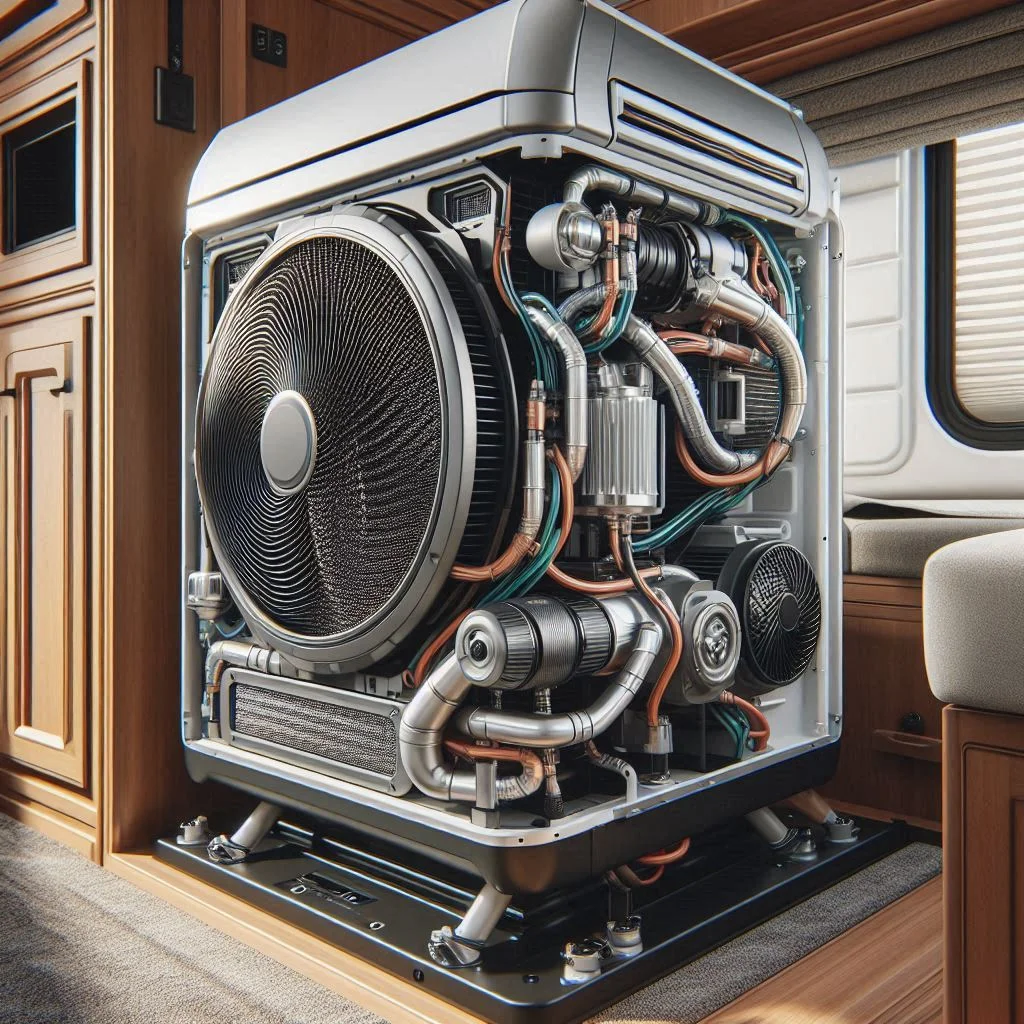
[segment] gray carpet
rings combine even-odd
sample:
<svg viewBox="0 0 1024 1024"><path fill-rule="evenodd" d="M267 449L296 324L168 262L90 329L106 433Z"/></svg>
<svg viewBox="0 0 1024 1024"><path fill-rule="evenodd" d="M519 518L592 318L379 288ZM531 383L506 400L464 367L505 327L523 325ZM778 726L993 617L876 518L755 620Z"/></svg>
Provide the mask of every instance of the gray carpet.
<svg viewBox="0 0 1024 1024"><path fill-rule="evenodd" d="M0 814L0 1024L164 1024L171 1021L214 1020L237 1024L377 1024L382 1019L150 896L45 837ZM595 1019L604 1022L695 1022L940 872L939 850L916 843L630 997Z"/></svg>

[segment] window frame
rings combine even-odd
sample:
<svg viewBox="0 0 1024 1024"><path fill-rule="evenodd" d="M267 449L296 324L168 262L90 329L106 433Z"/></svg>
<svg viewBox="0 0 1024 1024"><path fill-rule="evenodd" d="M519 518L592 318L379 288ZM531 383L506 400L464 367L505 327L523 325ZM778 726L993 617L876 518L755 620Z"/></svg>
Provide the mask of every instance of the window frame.
<svg viewBox="0 0 1024 1024"><path fill-rule="evenodd" d="M968 411L957 396L955 384L955 323L956 251L955 196L956 142L951 141L928 146L925 150L925 304L926 308L925 359L927 399L933 415L946 432L961 443L981 450L1008 451L1024 449L1024 422L992 423L979 419Z"/></svg>

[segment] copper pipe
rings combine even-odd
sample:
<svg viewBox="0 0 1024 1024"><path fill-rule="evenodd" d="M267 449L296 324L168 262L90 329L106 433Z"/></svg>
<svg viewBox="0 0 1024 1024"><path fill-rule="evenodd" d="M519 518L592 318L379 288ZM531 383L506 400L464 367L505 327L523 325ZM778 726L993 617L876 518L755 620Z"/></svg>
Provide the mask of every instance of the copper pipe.
<svg viewBox="0 0 1024 1024"><path fill-rule="evenodd" d="M556 445L549 451L548 456L554 463L557 470L562 488L562 509L560 527L560 537L553 556L552 561L560 554L568 541L572 526L574 515L574 493L571 478L571 470L566 459Z"/></svg>
<svg viewBox="0 0 1024 1024"><path fill-rule="evenodd" d="M637 572L635 581L638 589L665 621L668 627L671 643L669 656L647 699L647 723L650 728L655 728L659 725L661 701L682 658L684 642L678 616L671 604L661 599L648 584L642 575ZM619 524L612 521L609 525L610 543L613 556L621 571L635 571L632 561L632 554L624 552L621 545ZM626 537L630 526L627 519L626 525Z"/></svg>
<svg viewBox="0 0 1024 1024"><path fill-rule="evenodd" d="M604 277L605 292L604 299L596 318L580 339L593 340L600 336L611 320L619 291L619 249L620 235L619 222L613 208L608 204L602 212L601 224L605 232Z"/></svg>
<svg viewBox="0 0 1024 1024"><path fill-rule="evenodd" d="M637 862L644 865L656 866L670 864L682 859L687 855L691 842L689 838L684 838L680 843L669 849L645 855L637 858Z"/></svg>
<svg viewBox="0 0 1024 1024"><path fill-rule="evenodd" d="M570 575L557 567L553 563L547 567L547 574L551 579L570 590L587 594L608 595L625 593L635 588L634 582L630 579L603 581L584 580ZM559 475L563 497L562 527L563 535L559 543L559 552L564 545L572 520L572 514L574 510L573 485L568 463L556 447L552 456ZM662 572L657 566L642 571L643 576L660 577ZM570 514L566 515L567 507Z"/></svg>
<svg viewBox="0 0 1024 1024"><path fill-rule="evenodd" d="M543 515L544 495L543 439L542 429L545 419L545 406L538 382L534 380L530 398L527 402L527 432L523 476L523 498L521 518L517 531L505 551L496 559L482 566L470 566L456 563L450 570L451 579L466 582L493 581L516 567L526 555L537 551L536 538L540 529Z"/></svg>
<svg viewBox="0 0 1024 1024"><path fill-rule="evenodd" d="M505 200L502 215L502 219L497 229L492 251L492 274L497 291L503 302L511 311L516 312L515 307L503 284L501 272L501 260L506 257L511 245L510 235L511 228L508 222L511 200L511 185L507 185L505 193Z"/></svg>
<svg viewBox="0 0 1024 1024"><path fill-rule="evenodd" d="M658 333L676 355L702 355L742 365L751 365L766 368L760 353L771 354L765 343L757 335L753 335L761 351L717 338L681 330L665 330Z"/></svg>
<svg viewBox="0 0 1024 1024"><path fill-rule="evenodd" d="M755 705L727 690L722 693L718 699L721 703L739 708L756 728L752 728L749 735L755 740L755 749L761 751L766 748L770 737L770 725L765 715Z"/></svg>
<svg viewBox="0 0 1024 1024"><path fill-rule="evenodd" d="M445 738L444 747L455 755L472 761L487 760L510 762L517 762L525 767L529 766L539 772L543 772L541 758L533 751L526 748L517 748L498 746L488 746Z"/></svg>
<svg viewBox="0 0 1024 1024"><path fill-rule="evenodd" d="M698 482L711 487L726 487L746 484L773 473L784 460L789 447L780 441L770 441L756 463L746 468L732 473L718 474L707 472L697 464L689 449L683 432L677 422L675 433L675 448L677 456L688 474Z"/></svg>
<svg viewBox="0 0 1024 1024"><path fill-rule="evenodd" d="M430 666L431 662L438 653L456 633L459 625L472 609L466 609L453 620L431 641L418 660L412 671L412 685L417 688L422 682Z"/></svg>
<svg viewBox="0 0 1024 1024"><path fill-rule="evenodd" d="M450 574L452 579L465 582L493 581L516 567L524 557L536 548L535 540L523 533L517 532L504 552L492 562L482 566L453 565Z"/></svg>

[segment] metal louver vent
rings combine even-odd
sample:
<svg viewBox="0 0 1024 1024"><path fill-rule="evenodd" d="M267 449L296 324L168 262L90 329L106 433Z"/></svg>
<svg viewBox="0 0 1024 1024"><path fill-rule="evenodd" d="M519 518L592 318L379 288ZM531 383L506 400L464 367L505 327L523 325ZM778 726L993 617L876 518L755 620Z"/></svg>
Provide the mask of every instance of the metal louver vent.
<svg viewBox="0 0 1024 1024"><path fill-rule="evenodd" d="M415 238L397 223L366 212L337 215L342 228L316 227L276 241L235 289L218 326L201 389L196 430L196 472L209 535L232 594L254 633L298 662L356 669L410 633L444 583L461 538L472 494L477 439L474 370L457 309L439 272Z"/></svg>

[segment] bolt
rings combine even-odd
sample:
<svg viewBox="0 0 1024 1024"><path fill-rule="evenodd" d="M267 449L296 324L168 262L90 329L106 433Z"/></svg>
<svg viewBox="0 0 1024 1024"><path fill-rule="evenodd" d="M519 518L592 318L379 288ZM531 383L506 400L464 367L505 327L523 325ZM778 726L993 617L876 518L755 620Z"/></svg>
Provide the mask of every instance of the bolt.
<svg viewBox="0 0 1024 1024"><path fill-rule="evenodd" d="M485 661L489 653L487 643L478 634L470 638L468 651L470 656L474 662L481 663Z"/></svg>

